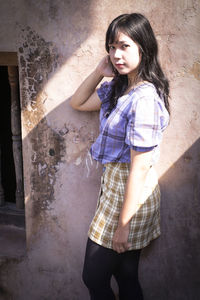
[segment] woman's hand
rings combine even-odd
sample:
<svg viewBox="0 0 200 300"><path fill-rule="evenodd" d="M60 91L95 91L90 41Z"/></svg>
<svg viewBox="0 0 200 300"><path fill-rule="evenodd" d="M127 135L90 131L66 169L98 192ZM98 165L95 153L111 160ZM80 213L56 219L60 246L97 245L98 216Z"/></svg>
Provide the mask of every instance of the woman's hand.
<svg viewBox="0 0 200 300"><path fill-rule="evenodd" d="M115 75L113 67L111 62L110 59L109 55L106 56L102 58L104 59L101 60L96 68L96 71L100 74L105 77L114 77Z"/></svg>
<svg viewBox="0 0 200 300"><path fill-rule="evenodd" d="M126 225L122 227L120 225L120 227L118 226L114 234L113 239L113 250L114 250L119 253L122 253L128 250L130 246L130 243L128 243L129 228L129 224Z"/></svg>
<svg viewBox="0 0 200 300"><path fill-rule="evenodd" d="M107 77L111 77L115 76L111 62L109 57L108 55L102 59L99 63L95 70L89 75L79 87L71 98L70 103L70 104L73 108L78 110L81 111L96 111L100 110L101 104L101 102L98 95L97 96L96 88L99 83L100 83L104 76Z"/></svg>

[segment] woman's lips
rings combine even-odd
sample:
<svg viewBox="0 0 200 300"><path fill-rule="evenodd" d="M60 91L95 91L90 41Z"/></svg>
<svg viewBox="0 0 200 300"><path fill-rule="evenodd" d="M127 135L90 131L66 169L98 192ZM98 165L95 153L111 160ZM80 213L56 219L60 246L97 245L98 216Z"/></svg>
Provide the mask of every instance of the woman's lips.
<svg viewBox="0 0 200 300"><path fill-rule="evenodd" d="M121 63L117 63L114 65L118 68L123 68L124 66L125 65Z"/></svg>

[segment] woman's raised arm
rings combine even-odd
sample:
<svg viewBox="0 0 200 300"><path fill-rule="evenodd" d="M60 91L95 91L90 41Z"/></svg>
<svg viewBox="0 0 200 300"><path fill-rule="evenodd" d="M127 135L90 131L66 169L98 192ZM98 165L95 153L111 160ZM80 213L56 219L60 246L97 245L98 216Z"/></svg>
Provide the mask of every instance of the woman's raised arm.
<svg viewBox="0 0 200 300"><path fill-rule="evenodd" d="M105 56L100 62L96 68L83 82L78 88L72 97L70 101L70 105L75 109L81 111L96 111L100 110L101 102L96 91L97 86L103 78L104 77L113 77L114 75L112 67L109 58L109 56Z"/></svg>

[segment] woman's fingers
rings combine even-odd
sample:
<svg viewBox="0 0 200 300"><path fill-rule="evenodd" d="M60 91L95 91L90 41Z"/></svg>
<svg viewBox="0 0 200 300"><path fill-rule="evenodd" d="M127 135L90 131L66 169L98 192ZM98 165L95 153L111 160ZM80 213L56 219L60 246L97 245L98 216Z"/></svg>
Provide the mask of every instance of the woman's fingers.
<svg viewBox="0 0 200 300"><path fill-rule="evenodd" d="M116 252L121 253L125 252L126 251L130 248L130 243L126 242L128 243L121 243L113 242L113 248Z"/></svg>
<svg viewBox="0 0 200 300"><path fill-rule="evenodd" d="M114 234L113 239L113 248L116 252L121 253L122 253L128 250L130 246L130 243L128 243L129 227L130 226L125 226L123 227L117 227L117 228Z"/></svg>
<svg viewBox="0 0 200 300"><path fill-rule="evenodd" d="M116 74L114 74L112 65L110 61L109 55L106 55L106 56L102 58L97 67L97 69L103 76L108 77L112 77Z"/></svg>

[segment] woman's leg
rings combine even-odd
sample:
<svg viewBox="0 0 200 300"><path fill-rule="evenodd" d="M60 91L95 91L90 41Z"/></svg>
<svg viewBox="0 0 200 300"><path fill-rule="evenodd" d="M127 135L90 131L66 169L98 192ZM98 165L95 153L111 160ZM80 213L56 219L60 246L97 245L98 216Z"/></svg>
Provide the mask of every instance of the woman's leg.
<svg viewBox="0 0 200 300"><path fill-rule="evenodd" d="M83 271L83 280L85 284L89 290L91 298L91 300L115 300L115 297L110 285L111 277L115 268L116 263L117 259L117 253L111 249L108 249L99 245L88 239L86 250L84 266Z"/></svg>
<svg viewBox="0 0 200 300"><path fill-rule="evenodd" d="M138 267L140 254L141 250L131 250L133 251L128 251L121 254L120 255L120 262L116 271L114 274L114 278L115 277L119 287L119 299L122 300L141 300L143 299L142 292L139 282L138 277Z"/></svg>

